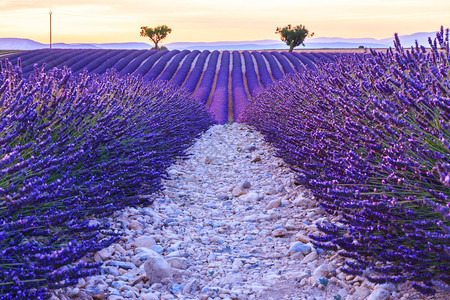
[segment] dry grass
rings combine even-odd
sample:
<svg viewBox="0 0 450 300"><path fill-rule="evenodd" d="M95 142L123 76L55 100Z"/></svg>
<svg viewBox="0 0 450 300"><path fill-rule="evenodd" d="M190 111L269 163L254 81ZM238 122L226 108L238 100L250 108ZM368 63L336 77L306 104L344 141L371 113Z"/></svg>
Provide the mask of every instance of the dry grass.
<svg viewBox="0 0 450 300"><path fill-rule="evenodd" d="M0 57L1 57L12 54L19 52L22 52L18 50L0 50Z"/></svg>

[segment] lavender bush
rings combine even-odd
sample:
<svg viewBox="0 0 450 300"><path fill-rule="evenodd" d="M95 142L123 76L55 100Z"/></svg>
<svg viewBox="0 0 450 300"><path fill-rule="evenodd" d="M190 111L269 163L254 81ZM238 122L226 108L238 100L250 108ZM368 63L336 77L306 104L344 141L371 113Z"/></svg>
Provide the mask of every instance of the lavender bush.
<svg viewBox="0 0 450 300"><path fill-rule="evenodd" d="M309 54L305 53L301 53L293 52L294 53L290 53L294 56L304 65L306 69L314 70L318 70L317 69L316 65L314 61L315 61Z"/></svg>
<svg viewBox="0 0 450 300"><path fill-rule="evenodd" d="M449 199L450 191L450 104L449 32L441 28L429 51L418 45L408 50L402 48L396 35L395 48L383 53L374 51L365 57L358 55L343 55L333 63L316 63L318 72L302 72L288 77L258 94L245 113L246 121L264 133L265 137L278 148L278 154L298 172L298 182L308 187L327 212L340 217L340 221L333 224L324 221L316 225L325 235L312 237L319 248L337 251L348 260L342 270L348 274L361 275L376 283L397 283L410 282L414 288L424 294L432 294L439 290L448 292L450 281L449 263L450 227Z"/></svg>
<svg viewBox="0 0 450 300"><path fill-rule="evenodd" d="M107 223L102 222L98 225L90 225L87 218L93 214L98 218L110 215L114 211L128 205L145 205L149 201L147 196L161 189L161 180L165 175L165 170L176 158L186 156L185 151L200 134L214 122L207 110L187 93L164 82L149 83L135 77L121 77L113 71L100 75L90 76L85 72L75 76L67 69L53 69L46 73L37 68L27 81L22 78L19 70L11 65L2 63L0 70L0 292L0 299L48 299L48 290L76 284L79 278L93 275L100 265L82 263L79 258L108 246L117 239L117 234L110 230Z"/></svg>

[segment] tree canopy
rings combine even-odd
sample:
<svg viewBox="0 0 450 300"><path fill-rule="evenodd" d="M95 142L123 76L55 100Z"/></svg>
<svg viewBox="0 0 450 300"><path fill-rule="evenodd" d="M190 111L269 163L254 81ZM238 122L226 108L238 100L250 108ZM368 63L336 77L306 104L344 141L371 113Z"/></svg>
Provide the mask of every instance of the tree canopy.
<svg viewBox="0 0 450 300"><path fill-rule="evenodd" d="M277 27L275 33L279 33L281 37L281 40L286 43L289 47L289 52L293 52L291 51L296 47L300 45L304 45L304 41L307 37L311 37L315 34L313 33L310 34L308 29L304 26L300 24L294 27L290 24L286 26L281 28L282 27Z"/></svg>
<svg viewBox="0 0 450 300"><path fill-rule="evenodd" d="M146 27L148 26L143 26L141 27L140 36L144 37L148 37L151 41L153 41L155 45L154 49L158 49L158 43L165 38L166 38L169 33L173 30L166 25L161 25L154 28Z"/></svg>

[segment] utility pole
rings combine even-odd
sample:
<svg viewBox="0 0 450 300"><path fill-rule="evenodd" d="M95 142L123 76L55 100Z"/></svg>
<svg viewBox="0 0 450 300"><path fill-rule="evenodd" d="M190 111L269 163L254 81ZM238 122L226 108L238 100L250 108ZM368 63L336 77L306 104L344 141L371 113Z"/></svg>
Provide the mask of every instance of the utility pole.
<svg viewBox="0 0 450 300"><path fill-rule="evenodd" d="M52 15L52 11L50 10L49 14L50 18L50 45L49 45L51 50L52 47L52 24L51 26L52 22L51 24Z"/></svg>

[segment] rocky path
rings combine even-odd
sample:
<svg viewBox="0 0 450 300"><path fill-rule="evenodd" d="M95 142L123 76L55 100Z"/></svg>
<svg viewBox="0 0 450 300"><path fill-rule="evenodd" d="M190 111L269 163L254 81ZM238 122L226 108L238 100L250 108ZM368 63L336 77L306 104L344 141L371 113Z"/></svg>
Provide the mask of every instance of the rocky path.
<svg viewBox="0 0 450 300"><path fill-rule="evenodd" d="M310 233L317 233L315 223L330 220L316 205L308 191L294 184L294 173L278 158L274 157L274 149L262 140L261 135L245 125L236 124L212 127L190 149L192 157L186 160L180 160L169 169L170 180L165 181L166 190L156 196L153 203L147 207L131 208L118 212L108 220L116 229L124 231L121 241L87 259L104 262L100 275L80 281L77 287L58 292L53 299L221 299L421 299L416 292L391 285L376 286L357 276L347 276L336 270L344 263L339 256L314 248L307 237Z"/></svg>

